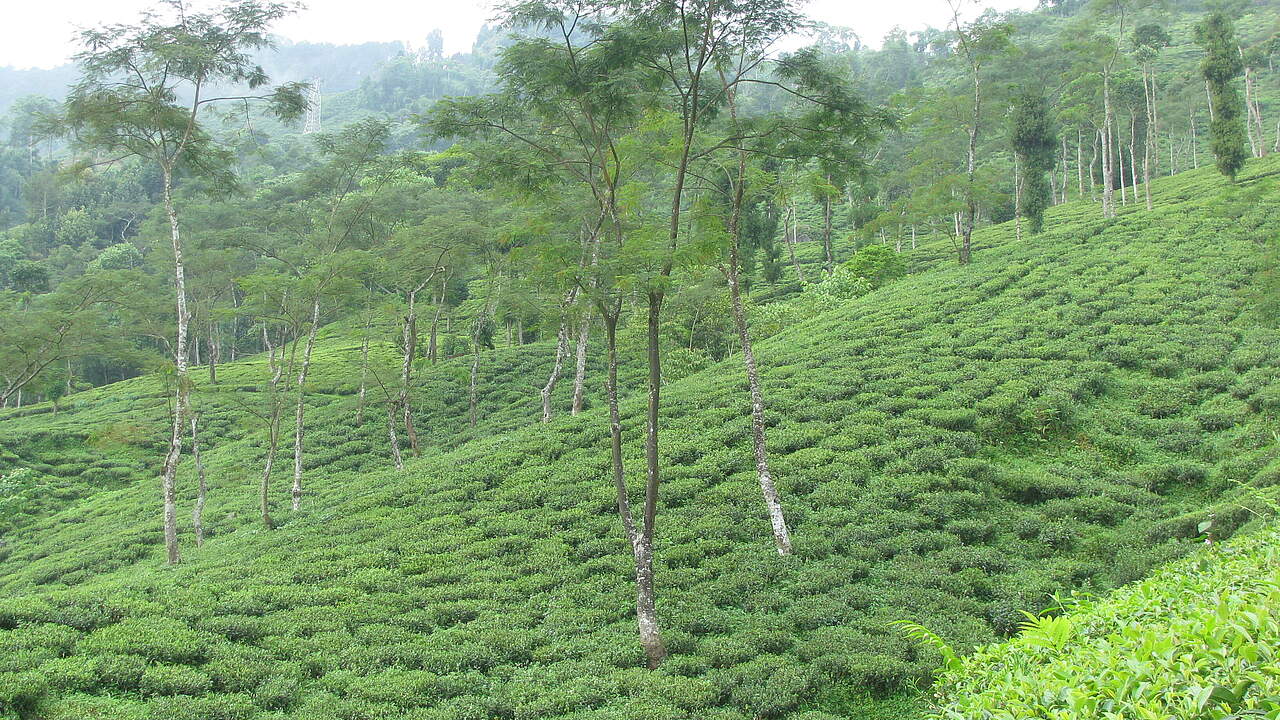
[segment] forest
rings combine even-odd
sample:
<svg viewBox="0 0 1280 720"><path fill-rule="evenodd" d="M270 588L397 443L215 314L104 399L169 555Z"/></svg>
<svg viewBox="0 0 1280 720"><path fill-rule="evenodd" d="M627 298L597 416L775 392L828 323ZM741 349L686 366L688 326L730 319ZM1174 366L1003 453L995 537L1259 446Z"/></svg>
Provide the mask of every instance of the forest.
<svg viewBox="0 0 1280 720"><path fill-rule="evenodd" d="M1280 4L1271 0L1042 0L1035 10L998 12L970 0L937 0L950 22L872 37L810 20L793 0L510 0L463 53L447 55L438 29L422 45L293 43L272 33L297 7L267 0L161 1L142 16L79 31L75 63L48 71L0 68L0 720L510 720L1175 718L1181 720L1280 719L1280 568L1275 554L1280 478Z"/></svg>

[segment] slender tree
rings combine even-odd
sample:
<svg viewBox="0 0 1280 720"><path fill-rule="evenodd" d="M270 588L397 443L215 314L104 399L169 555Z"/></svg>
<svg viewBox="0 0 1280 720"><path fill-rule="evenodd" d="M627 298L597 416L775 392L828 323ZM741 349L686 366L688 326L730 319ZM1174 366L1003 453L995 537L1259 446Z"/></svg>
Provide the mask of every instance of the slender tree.
<svg viewBox="0 0 1280 720"><path fill-rule="evenodd" d="M65 124L79 146L95 155L90 162L115 162L128 157L140 157L154 164L161 172L163 205L170 230L176 312L176 339L171 349L177 375L172 430L162 471L163 521L167 561L170 565L179 562L176 513L176 478L191 384L188 375L188 341L190 317L179 213L173 196L177 176L190 173L229 185L229 154L201 124L205 111L219 104L263 101L282 119L298 118L306 107L302 84L290 83L263 94L210 94L211 87L247 86L251 93L267 85L268 78L251 54L270 45L267 27L293 10L289 4L236 0L209 12L194 12L185 0L163 0L166 16L148 12L138 25L109 25L81 32L82 51L75 58L82 75L65 102Z"/></svg>
<svg viewBox="0 0 1280 720"><path fill-rule="evenodd" d="M965 23L961 18L965 0L946 0L951 11L951 23L960 57L964 60L968 72L972 95L971 114L966 126L967 144L964 196L965 208L960 228L959 263L963 265L971 263L971 237L976 224L978 208L978 190L975 186L977 167L977 156L982 120L984 94L983 87L983 71L991 58L1009 48L1008 38L1013 28L1006 23L997 22L985 17L973 22Z"/></svg>

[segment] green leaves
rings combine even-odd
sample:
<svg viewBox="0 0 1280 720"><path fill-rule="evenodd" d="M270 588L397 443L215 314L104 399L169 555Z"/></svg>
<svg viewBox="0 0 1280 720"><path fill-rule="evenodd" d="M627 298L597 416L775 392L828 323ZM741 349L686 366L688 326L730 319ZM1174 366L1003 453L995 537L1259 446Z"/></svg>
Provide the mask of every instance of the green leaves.
<svg viewBox="0 0 1280 720"><path fill-rule="evenodd" d="M941 704L935 718L977 718L1001 708L1018 717L1094 717L1100 711L1111 717L1192 720L1219 720L1272 717L1279 707L1280 679L1273 669L1280 644L1280 619L1271 607L1280 595L1280 575L1275 568L1280 556L1280 529L1272 527L1236 541L1206 557L1197 557L1172 565L1138 586L1126 588L1083 610L1056 617L1027 615L1019 636L1008 643L981 648L957 667L949 667L941 673ZM1208 530L1207 523L1199 523L1199 532Z"/></svg>

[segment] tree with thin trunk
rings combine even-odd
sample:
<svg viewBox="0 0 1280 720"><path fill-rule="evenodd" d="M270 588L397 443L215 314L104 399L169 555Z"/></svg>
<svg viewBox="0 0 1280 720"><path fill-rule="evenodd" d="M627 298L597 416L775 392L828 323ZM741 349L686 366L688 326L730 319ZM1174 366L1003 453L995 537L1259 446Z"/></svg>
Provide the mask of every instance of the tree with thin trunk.
<svg viewBox="0 0 1280 720"><path fill-rule="evenodd" d="M187 173L228 185L230 156L201 123L205 111L218 104L263 101L282 119L298 118L306 107L302 84L290 83L263 94L251 94L267 84L268 78L251 54L270 45L267 27L293 10L290 5L252 0L235 0L209 12L193 12L186 0L165 0L165 16L149 11L138 25L109 25L81 32L82 51L75 58L82 74L65 101L63 122L79 147L93 154L88 163L110 163L137 156L153 163L160 172L163 207L170 229L176 314L176 339L172 346L176 381L172 429L161 475L164 537L168 564L179 562L176 513L176 478L191 384L188 374L190 317L179 213L174 196L176 178ZM226 95L208 91L221 86L247 86L251 93Z"/></svg>
<svg viewBox="0 0 1280 720"><path fill-rule="evenodd" d="M197 494L192 515L192 522L193 532L197 548L202 547L204 540L204 534L203 515L206 502L207 487L205 469L202 459L198 428L199 415L195 412L190 412L190 430L192 442L193 462L197 477Z"/></svg>
<svg viewBox="0 0 1280 720"><path fill-rule="evenodd" d="M1158 24L1150 23L1137 27L1134 33L1135 54L1141 70L1144 93L1144 103L1146 110L1146 128L1144 148L1143 170L1146 205L1148 210L1152 209L1150 182L1153 173L1158 172L1159 153L1158 142L1159 136L1157 82L1155 63L1161 50L1169 46L1172 40L1165 29Z"/></svg>
<svg viewBox="0 0 1280 720"><path fill-rule="evenodd" d="M772 224L754 219L768 195L760 172L751 173L751 163L765 159L790 158L814 160L820 168L839 168L839 178L849 177L865 169L864 150L894 123L885 111L871 108L854 93L842 74L827 64L816 48L806 48L781 59L774 68L774 76L786 83L799 107L789 114L744 119L739 113L738 87L732 87L724 98L729 120L725 141L727 163L719 156L709 156L715 167L697 174L727 178L713 189L719 191L724 207L725 252L712 261L728 282L731 312L741 348L751 404L752 444L758 479L779 555L791 555L792 540L768 458L764 397L743 298L742 256L744 248L760 239L743 237L753 230L772 232ZM752 61L755 49L745 43L736 56L730 55L737 67ZM838 171L830 170L820 175L825 183ZM720 70L722 83L728 86L725 70Z"/></svg>
<svg viewBox="0 0 1280 720"><path fill-rule="evenodd" d="M976 224L978 208L977 190L975 186L978 146L982 124L983 104L983 70L991 58L1007 49L1012 27L1006 23L992 21L985 18L966 23L961 18L965 4L965 0L946 0L951 13L951 23L959 55L965 62L971 88L971 114L965 128L967 139L965 173L966 181L964 191L965 208L960 230L959 263L965 265L971 263L972 249L971 237Z"/></svg>
<svg viewBox="0 0 1280 720"><path fill-rule="evenodd" d="M501 9L504 26L517 29L538 28L539 36L517 38L505 48L499 64L500 92L487 97L446 99L434 106L426 127L437 137L470 137L478 166L494 175L496 181L540 197L556 189L572 199L566 204L587 230L588 259L585 264L578 236L565 243L563 233L548 233L536 246L540 259L565 288L574 287L596 310L605 329L606 386L611 442L611 465L619 515L635 564L637 627L652 666L664 656L653 596L652 549L634 516L623 469L622 432L618 407L617 328L626 304L621 280L629 271L620 257L636 242L628 231L629 213L620 201L620 189L643 168L629 144L623 142L638 126L645 94L641 74L622 40L609 25L607 9L565 0L511 3ZM479 336L492 325L484 322L472 334Z"/></svg>

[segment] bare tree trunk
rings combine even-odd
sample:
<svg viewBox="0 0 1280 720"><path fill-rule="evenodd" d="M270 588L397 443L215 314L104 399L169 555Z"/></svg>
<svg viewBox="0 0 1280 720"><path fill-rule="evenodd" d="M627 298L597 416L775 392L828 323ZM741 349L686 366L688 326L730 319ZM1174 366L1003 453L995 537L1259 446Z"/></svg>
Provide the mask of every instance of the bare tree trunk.
<svg viewBox="0 0 1280 720"><path fill-rule="evenodd" d="M1156 146L1157 131L1155 126L1154 113L1154 94L1153 81L1149 78L1152 74L1149 67L1144 67L1142 75L1144 90L1144 100L1146 108L1146 118L1147 122L1144 146L1143 171L1143 179L1146 208L1149 212L1153 207L1150 184L1151 180L1151 168L1153 160L1152 156Z"/></svg>
<svg viewBox="0 0 1280 720"><path fill-rule="evenodd" d="M163 170L163 200L170 227L172 248L174 255L174 272L176 303L176 342L174 348L176 390L169 447L162 470L163 522L167 564L176 564L180 561L177 534L176 505L176 473L181 454L181 441L185 430L184 411L189 405L188 352L187 341L190 316L187 305L183 251L178 218L172 197L172 176L170 168L165 166Z"/></svg>
<svg viewBox="0 0 1280 720"><path fill-rule="evenodd" d="M282 403L279 393L279 385L282 378L283 368L275 355L275 349L271 343L268 331L264 324L263 331L263 342L268 354L268 366L271 377L268 386L269 400L268 431L268 445L259 492L260 515L266 530L274 529L274 523L270 515L270 500L269 491L271 475L278 450L282 409ZM283 345L280 350L283 357Z"/></svg>
<svg viewBox="0 0 1280 720"><path fill-rule="evenodd" d="M825 256L824 265L824 272L829 275L833 272L834 266L834 256L832 242L832 199L829 195L825 195L823 204L824 226L824 252ZM832 179L829 173L825 177L827 184L830 185Z"/></svg>
<svg viewBox="0 0 1280 720"><path fill-rule="evenodd" d="M1065 204L1068 200L1069 181L1068 146L1065 134L1060 137L1061 143L1061 159L1060 204Z"/></svg>
<svg viewBox="0 0 1280 720"><path fill-rule="evenodd" d="M645 443L646 479L643 518L639 541L634 544L637 579L637 614L640 639L647 656L650 669L656 668L666 659L666 650L661 637L656 610L652 561L660 474L660 463L658 451L659 415L661 387L660 316L664 298L663 291L651 289L647 294L647 334L648 396ZM681 196L677 193L677 204Z"/></svg>
<svg viewBox="0 0 1280 720"><path fill-rule="evenodd" d="M609 407L612 465L619 515L633 553L636 577L636 598L637 624L641 643L649 659L650 668L660 664L666 653L657 616L653 584L654 577L653 566L652 524L643 530L637 528L631 508L624 474L622 448L622 430L618 406L617 353L616 338L617 314L602 310L606 332L607 354L607 373L606 394ZM648 513L648 497L646 497L646 516Z"/></svg>
<svg viewBox="0 0 1280 720"><path fill-rule="evenodd" d="M1265 137L1265 129L1260 102L1258 98L1257 81L1257 72L1246 67L1246 74L1247 96L1252 117L1257 129L1257 146L1256 157L1264 157L1267 153L1267 147Z"/></svg>
<svg viewBox="0 0 1280 720"><path fill-rule="evenodd" d="M1136 155L1135 155L1137 135L1136 134L1136 116L1131 116L1131 137L1129 146L1130 180L1132 187L1133 202L1136 205L1138 201L1137 190Z"/></svg>
<svg viewBox="0 0 1280 720"><path fill-rule="evenodd" d="M966 174L966 213L962 231L962 241L959 253L959 264L964 265L971 263L971 238L976 223L977 203L974 187L976 171L976 156L981 109L981 90L979 70L976 64L972 67L973 81L973 114L971 124L968 130L968 140ZM975 62L971 57L971 62Z"/></svg>
<svg viewBox="0 0 1280 720"><path fill-rule="evenodd" d="M784 227L784 238L787 242L790 258L796 271L799 282L803 285L807 283L796 255L795 248L798 239L797 234L798 232L797 221L794 204L789 204L786 217L790 219L786 227Z"/></svg>
<svg viewBox="0 0 1280 720"><path fill-rule="evenodd" d="M1082 148L1082 130L1077 129L1077 164L1078 186L1078 198L1082 200L1085 196L1084 171Z"/></svg>
<svg viewBox="0 0 1280 720"><path fill-rule="evenodd" d="M190 422L193 458L198 480L197 495L193 511L192 518L194 535L197 548L202 547L204 539L203 518L203 513L206 502L207 489L205 468L202 461L198 427L198 414L191 413Z"/></svg>
<svg viewBox="0 0 1280 720"><path fill-rule="evenodd" d="M369 330L369 323L367 318L362 339L361 350L361 377L358 396L356 419L355 423L357 427L363 425L365 411L367 398L367 387L369 340L368 334Z"/></svg>
<svg viewBox="0 0 1280 720"><path fill-rule="evenodd" d="M480 349L478 339L473 339L473 358L470 372L469 395L469 423L471 427L475 427L477 423L477 390L478 370L480 355Z"/></svg>
<svg viewBox="0 0 1280 720"><path fill-rule="evenodd" d="M400 444L395 427L396 423L396 402L393 400L389 400L387 406L387 425L389 437L389 443L395 465L396 471L403 471L404 467Z"/></svg>
<svg viewBox="0 0 1280 720"><path fill-rule="evenodd" d="M302 493L304 417L305 407L305 388L319 323L319 298L313 300L312 317L297 383L297 398L295 418L294 449L293 459L294 467L293 482L291 490L291 509L295 511L299 510Z"/></svg>
<svg viewBox="0 0 1280 720"><path fill-rule="evenodd" d="M435 304L429 339L428 350L428 362L434 365L437 361L438 347L438 333L439 321L443 307L445 292L448 280L447 276L442 280L440 293Z"/></svg>
<svg viewBox="0 0 1280 720"><path fill-rule="evenodd" d="M1015 153L1014 160L1015 210L1015 239L1020 242L1022 238L1021 218L1022 216L1022 175L1019 161Z"/></svg>
<svg viewBox="0 0 1280 720"><path fill-rule="evenodd" d="M412 364L416 351L417 338L416 321L416 295L425 287L426 282L408 293L408 312L404 319L402 327L402 344L403 356L398 404L413 455L418 458L421 453L413 417L411 392Z"/></svg>
<svg viewBox="0 0 1280 720"><path fill-rule="evenodd" d="M568 312L576 297L576 290L570 290L561 301L560 306L561 317L557 335L557 342L553 367L548 380L540 392L542 404L542 423L549 423L552 416L551 396L557 384L563 370L564 360L568 352L569 330L569 324Z"/></svg>
<svg viewBox="0 0 1280 720"><path fill-rule="evenodd" d="M1096 167L1100 172L1103 164L1099 154L1103 135L1101 129L1098 129L1094 136L1092 144L1092 152L1089 167L1089 190L1091 201L1097 201L1098 197L1095 189L1098 184L1095 180L1094 172Z"/></svg>
<svg viewBox="0 0 1280 720"><path fill-rule="evenodd" d="M571 415L577 416L582 410L583 406L587 360L587 350L590 332L591 318L589 312L585 312L579 320L578 335L576 343L575 375Z"/></svg>
<svg viewBox="0 0 1280 720"><path fill-rule="evenodd" d="M1192 169L1198 169L1198 141L1196 132L1195 113L1194 107L1189 109L1190 123L1190 139L1191 147L1190 147L1192 163Z"/></svg>
<svg viewBox="0 0 1280 720"><path fill-rule="evenodd" d="M1115 183L1115 172L1113 151L1114 139L1114 113L1111 101L1110 82L1110 74L1109 70L1103 73L1103 89L1104 111L1103 140L1103 215L1107 218L1115 217L1116 211L1114 195Z"/></svg>
<svg viewBox="0 0 1280 720"><path fill-rule="evenodd" d="M217 324L210 320L208 331L208 349L209 363L208 365L210 384L217 385L217 366L220 361L221 351L221 341L219 335Z"/></svg>

